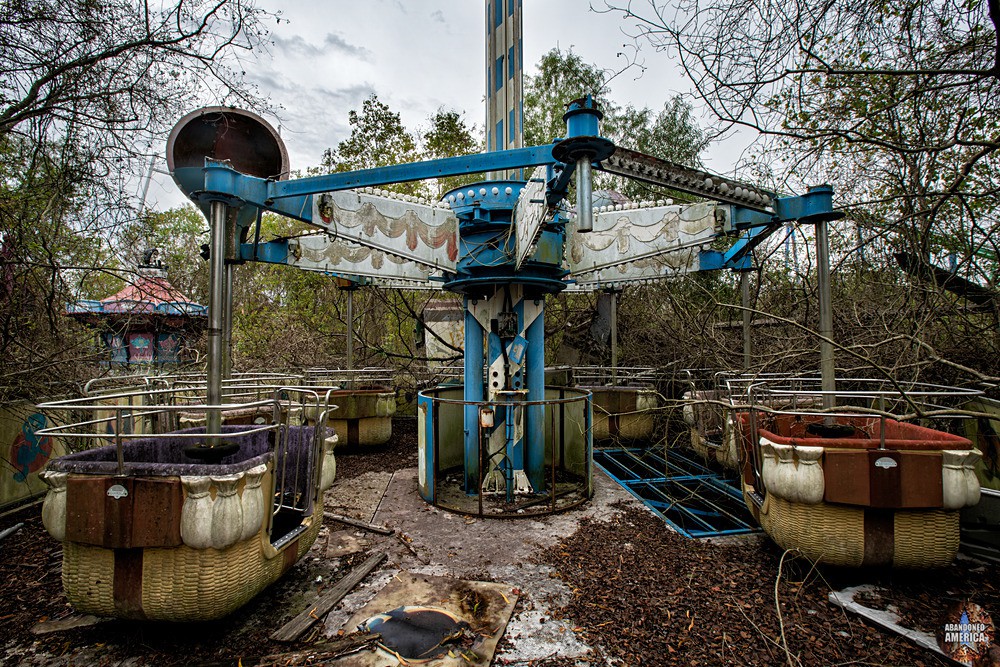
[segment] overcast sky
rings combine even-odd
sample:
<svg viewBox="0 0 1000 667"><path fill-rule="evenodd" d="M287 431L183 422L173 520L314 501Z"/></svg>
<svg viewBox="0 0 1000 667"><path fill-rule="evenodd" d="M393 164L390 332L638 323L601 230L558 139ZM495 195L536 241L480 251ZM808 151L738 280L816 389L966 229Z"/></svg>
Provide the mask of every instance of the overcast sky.
<svg viewBox="0 0 1000 667"><path fill-rule="evenodd" d="M360 108L362 101L373 93L400 115L408 130L416 132L439 107L463 112L467 123L482 127L484 119L484 0L260 0L258 4L283 16L279 24L271 23L270 51L244 63L248 75L275 104L279 115L267 119L278 127L287 146L293 170L318 165L323 152L349 136L348 111ZM577 52L585 61L607 70L619 70L627 61L618 55L629 42L629 27L618 14L591 12L588 0L523 0L525 75L531 75L542 54L554 47ZM689 90L675 63L647 47L639 54L646 71L633 68L611 81L612 100L657 109L676 92ZM156 174L147 198L149 206L160 209L176 206L185 201L167 176ZM716 172L730 171L741 147L737 141L710 149L706 164Z"/></svg>

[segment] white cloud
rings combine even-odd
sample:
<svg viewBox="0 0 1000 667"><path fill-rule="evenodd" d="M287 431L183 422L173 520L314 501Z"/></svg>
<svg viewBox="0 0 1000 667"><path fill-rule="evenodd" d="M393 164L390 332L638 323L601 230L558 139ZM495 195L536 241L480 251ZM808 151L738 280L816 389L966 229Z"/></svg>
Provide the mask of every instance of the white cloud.
<svg viewBox="0 0 1000 667"><path fill-rule="evenodd" d="M264 9L281 10L282 19L269 36L274 45L268 52L256 53L257 61L246 63L247 76L277 105L279 117L272 121L280 127L295 169L317 165L323 152L349 136L348 113L373 92L394 111L399 112L406 127L415 133L439 107L463 112L469 124L483 125L485 22L484 0L435 0L434 5L384 0L363 3L356 0L259 0ZM623 44L630 41L618 14L592 12L584 0L523 0L525 74L530 74L543 53L558 45L565 49L570 45L586 61L607 69L619 69ZM658 109L676 91L689 89L673 62L648 47L641 55L647 68L640 76L629 71L612 81L612 97L619 102ZM712 149L709 153L710 166L721 172L730 169L739 150Z"/></svg>

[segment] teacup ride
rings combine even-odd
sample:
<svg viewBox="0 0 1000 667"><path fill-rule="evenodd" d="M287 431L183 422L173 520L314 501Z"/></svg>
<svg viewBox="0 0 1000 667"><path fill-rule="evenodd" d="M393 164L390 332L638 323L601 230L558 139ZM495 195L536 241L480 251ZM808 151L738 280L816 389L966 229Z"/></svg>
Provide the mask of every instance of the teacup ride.
<svg viewBox="0 0 1000 667"><path fill-rule="evenodd" d="M739 426L742 488L746 505L768 535L782 548L795 550L814 561L841 566L886 566L919 569L945 566L954 560L959 548L959 511L979 503L980 489L975 470L981 454L967 438L907 421L924 417L936 425L962 416L946 404L976 392L931 385L900 387L872 386L836 391L837 407L821 409L770 407L782 403L791 405L797 393L809 400L826 397L819 387L788 389L777 383L762 383L749 387L750 408L733 414Z"/></svg>
<svg viewBox="0 0 1000 667"><path fill-rule="evenodd" d="M746 409L748 388L757 383L768 381L781 381L789 388L818 384L818 379L807 377L794 377L788 374L768 373L745 373L704 369L685 369L680 372L680 381L688 388L681 396L684 420L689 430L691 449L706 461L719 464L727 470L736 471L740 469L739 433L738 424L733 417L734 413ZM768 407L815 407L819 405L816 395L809 395L805 392L796 392L786 401L781 397L776 397L778 403Z"/></svg>
<svg viewBox="0 0 1000 667"><path fill-rule="evenodd" d="M131 407L169 403L174 406L188 404L205 404L207 381L204 371L166 374L107 376L92 379L83 386L83 395L111 406ZM275 388L283 386L298 386L303 384L302 376L288 373L238 372L220 381L222 402L238 406L221 412L220 421L226 425L241 425L269 423L272 417L269 407L249 407L252 402L270 398ZM168 411L162 412L146 410L138 411L125 409L120 412L120 428L131 434L173 431L185 427L205 426L207 415L203 412ZM119 428L114 417L116 413L110 410L95 413L95 427L105 433L114 433ZM138 414L146 415L141 419L137 419ZM152 390L171 390L159 392Z"/></svg>
<svg viewBox="0 0 1000 667"><path fill-rule="evenodd" d="M971 440L982 455L974 470L981 487L980 503L975 506L968 507L961 513L963 552L996 562L1000 553L1000 401L986 396L977 396L962 406L973 414L965 421L963 434Z"/></svg>
<svg viewBox="0 0 1000 667"><path fill-rule="evenodd" d="M285 386L305 386L302 375L290 373L241 372L222 379L220 384L221 402L239 406L222 412L220 418L222 425L244 425L268 423L273 418L268 407L252 407L253 403L270 398L276 389ZM208 380L205 374L187 374L182 376L155 378L149 383L154 387L172 388L178 405L185 402L197 405L205 402ZM180 411L176 415L178 428L205 426L207 416L204 411ZM293 415L292 419L302 419L301 415Z"/></svg>
<svg viewBox="0 0 1000 667"><path fill-rule="evenodd" d="M340 388L330 394L330 405L336 407L336 412L331 415L332 426L341 438L341 445L354 449L385 445L392 437L392 420L397 408L393 374L389 369L373 367L356 369L310 369L304 372L306 385L335 386Z"/></svg>
<svg viewBox="0 0 1000 667"><path fill-rule="evenodd" d="M77 445L77 452L50 462L42 476L50 488L42 506L43 523L50 534L63 544L62 578L66 596L77 611L99 616L184 622L218 619L241 607L295 564L313 544L322 524L322 493L334 483L336 435L327 427L329 407L326 393L318 388L280 387L269 398L246 403L192 404L189 386L171 389L142 390L45 403L40 408L72 411L82 419L45 431ZM157 433L149 429L177 423L179 413L223 413L247 408L272 414L266 424L222 425L221 432L207 433L205 425ZM125 412L145 428L131 433L126 427ZM317 418L305 425L298 416L311 412Z"/></svg>

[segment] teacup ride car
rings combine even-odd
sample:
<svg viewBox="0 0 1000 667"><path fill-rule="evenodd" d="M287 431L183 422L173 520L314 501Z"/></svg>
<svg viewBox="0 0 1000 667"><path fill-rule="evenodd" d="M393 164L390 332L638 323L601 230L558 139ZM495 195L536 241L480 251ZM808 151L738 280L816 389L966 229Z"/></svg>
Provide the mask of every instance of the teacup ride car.
<svg viewBox="0 0 1000 667"><path fill-rule="evenodd" d="M268 399L211 405L190 403L190 386L171 389L146 389L47 403L42 407L72 411L82 419L47 431L85 448L50 462L42 476L50 487L42 509L44 526L63 546L62 580L67 598L77 611L99 616L170 621L201 621L222 618L249 601L296 563L314 542L322 524L322 493L334 483L336 471L333 451L338 437L328 428L328 392L315 387L278 387ZM271 413L266 423L222 426L221 433L206 433L205 425L160 431L178 423L178 415L246 410ZM126 428L125 412L144 427L135 433ZM315 413L312 423L302 423L301 414Z"/></svg>
<svg viewBox="0 0 1000 667"><path fill-rule="evenodd" d="M777 404L792 405L796 393L813 398L825 394L819 387L789 389L778 383L762 383L749 387L750 410L735 413L740 435L741 478L745 503L767 534L781 547L795 550L814 561L841 566L886 566L917 569L947 566L959 552L959 511L979 503L980 489L975 470L981 454L967 438L908 421L922 416L940 421L961 417L960 413L944 406L946 399L968 398L968 391L931 385L862 388L837 390L835 409L773 408Z"/></svg>

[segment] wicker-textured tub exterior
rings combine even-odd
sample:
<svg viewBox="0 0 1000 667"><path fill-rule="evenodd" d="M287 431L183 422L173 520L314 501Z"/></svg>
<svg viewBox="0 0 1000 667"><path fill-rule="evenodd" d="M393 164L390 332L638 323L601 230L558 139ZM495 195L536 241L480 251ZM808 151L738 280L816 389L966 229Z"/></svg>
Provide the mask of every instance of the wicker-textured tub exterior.
<svg viewBox="0 0 1000 667"><path fill-rule="evenodd" d="M959 544L959 509L978 503L979 487L974 474L979 454L965 438L914 425L884 420L863 418L838 418L838 422L856 427L857 437L833 438L806 437L804 430L810 420L771 418L759 428L760 476L754 476L748 414L740 413L743 481L745 503L764 529L780 547L797 550L812 560L839 566L888 566L912 569L934 568L949 564L957 555Z"/></svg>
<svg viewBox="0 0 1000 667"><path fill-rule="evenodd" d="M43 475L50 488L43 505L43 521L48 531L63 543L63 584L68 599L77 611L101 616L186 622L221 618L240 607L289 569L314 543L322 522L319 515L306 516L297 535L279 548L273 547L268 532L276 466L265 433L243 436L229 426L230 439L241 440L245 460L212 465L138 461L133 456L150 443L132 443L130 475L118 476L104 472L108 452L95 450L55 461ZM334 482L336 435L325 440L321 464L329 470L302 470L303 475L319 474L318 496ZM307 446L312 437L312 428L298 430L298 446ZM170 459L170 454L153 454L145 458Z"/></svg>
<svg viewBox="0 0 1000 667"><path fill-rule="evenodd" d="M926 569L946 566L955 559L959 546L959 513L955 511L933 510L895 510L873 516L870 510L821 502L813 505L796 504L768 493L758 515L762 528L781 548L797 550L811 560L845 567L882 566L910 569Z"/></svg>
<svg viewBox="0 0 1000 667"><path fill-rule="evenodd" d="M392 437L392 418L397 408L395 391L387 387L347 389L331 392L329 399L330 406L335 407L330 414L329 423L340 438L340 442L352 448L385 445Z"/></svg>
<svg viewBox="0 0 1000 667"><path fill-rule="evenodd" d="M310 549L318 534L322 521L310 519L308 529L277 553L263 534L222 549L196 549L186 546L129 550L114 550L71 542L64 542L63 572L62 579L67 598L78 612L123 618L187 622L222 618L245 604L278 578Z"/></svg>
<svg viewBox="0 0 1000 667"><path fill-rule="evenodd" d="M653 436L656 409L659 404L657 392L653 388L637 387L581 387L590 391L593 397L593 417L592 428L594 441L603 441L615 439L626 440L647 440Z"/></svg>
<svg viewBox="0 0 1000 667"><path fill-rule="evenodd" d="M739 456L736 431L728 412L719 408L718 404L725 397L722 391L708 391L686 392L682 398L684 402L683 417L689 428L691 447L694 452L706 460L715 462L730 470L739 470Z"/></svg>

